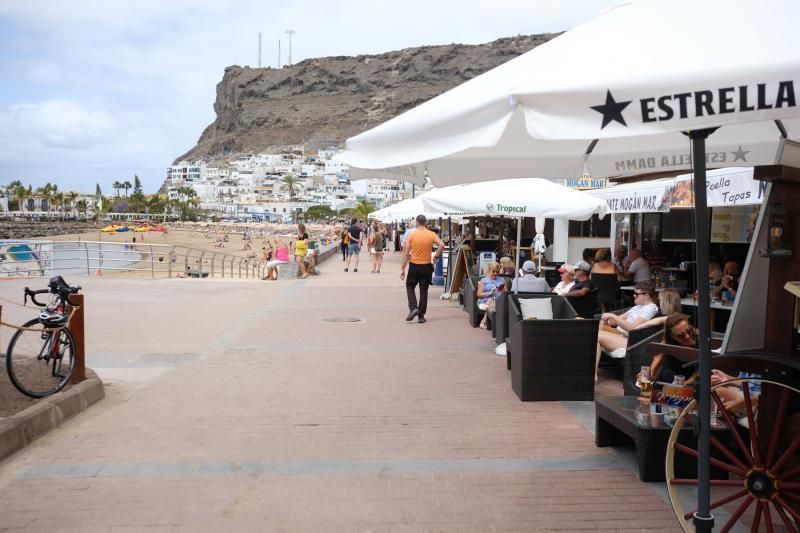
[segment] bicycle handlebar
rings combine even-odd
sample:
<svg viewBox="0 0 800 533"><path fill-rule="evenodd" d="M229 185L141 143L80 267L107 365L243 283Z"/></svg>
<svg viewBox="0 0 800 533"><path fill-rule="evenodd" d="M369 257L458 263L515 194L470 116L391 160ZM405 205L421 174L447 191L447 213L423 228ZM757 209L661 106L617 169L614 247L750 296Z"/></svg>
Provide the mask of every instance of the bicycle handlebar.
<svg viewBox="0 0 800 533"><path fill-rule="evenodd" d="M24 289L24 304L27 305L28 297L30 297L31 301L36 305L40 307L44 307L47 305L36 300L36 295L40 294L49 293L50 291L49 289L31 290L26 286Z"/></svg>
<svg viewBox="0 0 800 533"><path fill-rule="evenodd" d="M50 293L58 296L62 303L66 303L70 295L74 294L81 290L80 285L70 285L66 283L62 276L55 276L50 279L47 289L32 290L27 287L24 288L24 301L27 305L28 296L34 304L40 307L45 307L47 305L36 300L36 295Z"/></svg>

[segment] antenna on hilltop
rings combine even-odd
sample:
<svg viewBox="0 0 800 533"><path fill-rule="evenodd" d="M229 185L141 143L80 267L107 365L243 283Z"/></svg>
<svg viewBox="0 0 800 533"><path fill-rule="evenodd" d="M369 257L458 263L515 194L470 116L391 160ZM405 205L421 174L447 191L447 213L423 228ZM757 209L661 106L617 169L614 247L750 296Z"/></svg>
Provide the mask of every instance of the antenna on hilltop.
<svg viewBox="0 0 800 533"><path fill-rule="evenodd" d="M262 37L261 32L259 32L258 37L258 68L261 68L261 63L262 43Z"/></svg>
<svg viewBox="0 0 800 533"><path fill-rule="evenodd" d="M278 43L278 55L277 68L280 69L281 67L281 42L279 38Z"/></svg>
<svg viewBox="0 0 800 533"><path fill-rule="evenodd" d="M291 54L292 50L292 35L296 34L295 30L288 29L290 30L285 30L285 34L289 35L289 42L288 61L288 65L292 64Z"/></svg>

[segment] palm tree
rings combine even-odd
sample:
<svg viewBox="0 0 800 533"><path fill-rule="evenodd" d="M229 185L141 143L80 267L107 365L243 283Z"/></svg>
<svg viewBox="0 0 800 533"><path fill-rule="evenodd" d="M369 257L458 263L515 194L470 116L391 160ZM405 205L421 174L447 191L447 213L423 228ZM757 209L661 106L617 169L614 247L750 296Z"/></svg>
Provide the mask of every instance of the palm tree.
<svg viewBox="0 0 800 533"><path fill-rule="evenodd" d="M295 197L298 191L299 184L300 180L295 176L291 174L287 174L282 177L281 184L279 191L283 192L287 192L289 194L290 202L294 202Z"/></svg>
<svg viewBox="0 0 800 533"><path fill-rule="evenodd" d="M75 202L76 198L80 195L75 191L71 191L66 195L67 201L67 203L71 210L75 210Z"/></svg>
<svg viewBox="0 0 800 533"><path fill-rule="evenodd" d="M128 190L134 186L127 180L122 183L122 188L126 189L125 190L125 195L127 198L128 194Z"/></svg>
<svg viewBox="0 0 800 533"><path fill-rule="evenodd" d="M119 181L114 181L112 185L112 187L116 192L116 196L119 197L120 195L119 191L124 187L123 183Z"/></svg>
<svg viewBox="0 0 800 533"><path fill-rule="evenodd" d="M52 207L52 199L53 197L52 186L50 183L46 183L43 187L36 188L36 195L40 196L44 201L47 207L47 210L50 211Z"/></svg>
<svg viewBox="0 0 800 533"><path fill-rule="evenodd" d="M367 199L360 201L352 211L353 215L358 218L365 221L368 219L369 214L375 211L374 206Z"/></svg>
<svg viewBox="0 0 800 533"><path fill-rule="evenodd" d="M26 190L21 181L17 180L14 180L6 186L6 190L8 195L16 204L16 210L21 210ZM8 210L12 210L10 205Z"/></svg>
<svg viewBox="0 0 800 533"><path fill-rule="evenodd" d="M85 218L86 218L88 209L88 203L85 199L81 199L75 204L78 210L83 213L84 217Z"/></svg>
<svg viewBox="0 0 800 533"><path fill-rule="evenodd" d="M53 207L58 211L63 211L65 203L65 197L63 192L58 192L52 195Z"/></svg>

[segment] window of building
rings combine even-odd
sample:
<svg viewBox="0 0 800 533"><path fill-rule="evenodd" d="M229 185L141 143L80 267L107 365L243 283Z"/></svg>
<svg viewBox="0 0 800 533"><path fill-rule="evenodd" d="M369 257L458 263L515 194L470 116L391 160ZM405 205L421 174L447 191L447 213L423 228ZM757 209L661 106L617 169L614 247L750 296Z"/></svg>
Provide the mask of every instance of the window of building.
<svg viewBox="0 0 800 533"><path fill-rule="evenodd" d="M588 237L597 238L610 237L611 217L607 215L601 219L598 215L593 215L590 220L582 221L569 221L569 237Z"/></svg>

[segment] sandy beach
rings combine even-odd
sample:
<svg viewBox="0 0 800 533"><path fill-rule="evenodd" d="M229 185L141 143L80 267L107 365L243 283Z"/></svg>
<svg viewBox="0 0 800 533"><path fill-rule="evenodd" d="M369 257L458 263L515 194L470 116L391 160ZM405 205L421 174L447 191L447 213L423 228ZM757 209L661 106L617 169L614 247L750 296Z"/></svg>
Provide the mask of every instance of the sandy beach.
<svg viewBox="0 0 800 533"><path fill-rule="evenodd" d="M105 233L95 230L53 236L37 240L94 242L128 244L141 253L142 261L127 269L116 271L103 269L102 276L151 277L155 268L157 277L167 276L166 262L172 250L176 256L172 275L183 274L186 263L196 263L204 251L204 264L215 253L218 261L225 260L238 266L240 259L248 264L261 261L263 249L274 249L279 242L292 242L297 234L297 224L239 224L235 225L215 223L174 223L166 225L168 232L155 232L139 233L130 231ZM305 228L312 240L326 243L336 238L334 225L308 223ZM151 265L150 256L156 265ZM161 257L165 262L157 262Z"/></svg>

